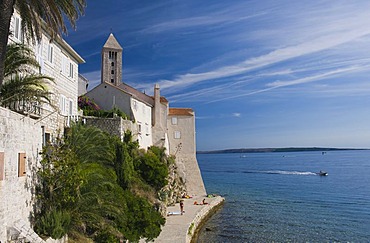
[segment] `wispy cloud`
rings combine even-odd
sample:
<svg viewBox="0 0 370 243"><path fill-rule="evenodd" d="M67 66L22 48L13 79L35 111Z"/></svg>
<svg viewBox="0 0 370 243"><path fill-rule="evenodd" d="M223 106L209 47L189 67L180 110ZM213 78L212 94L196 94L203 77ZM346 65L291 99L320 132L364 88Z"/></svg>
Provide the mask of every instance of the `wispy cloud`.
<svg viewBox="0 0 370 243"><path fill-rule="evenodd" d="M150 34L156 33L172 31L177 31L181 29L201 27L208 26L220 26L220 24L226 25L229 24L241 21L244 21L248 19L260 16L266 14L262 12L260 13L254 14L247 16L243 16L239 17L235 15L229 11L223 11L218 13L210 13L205 16L187 17L188 18L175 19L150 26L140 31L141 33L145 34L152 33Z"/></svg>
<svg viewBox="0 0 370 243"><path fill-rule="evenodd" d="M324 73L312 76L305 77L303 78L290 81L277 81L270 83L266 84L267 87L276 88L294 85L306 83L321 80L325 78L330 77L341 74L346 73L368 69L370 65L366 65L368 66L353 66L345 68L334 70Z"/></svg>
<svg viewBox="0 0 370 243"><path fill-rule="evenodd" d="M370 27L366 26L359 30L354 30L344 35L340 35L336 34L318 38L293 46L291 46L275 50L267 54L256 57L248 58L243 62L232 65L225 66L217 69L201 73L191 73L180 75L175 80L163 80L159 83L163 89L179 87L184 87L205 81L234 76L263 67L284 61L290 59L299 57L317 52L326 50L352 41L370 34Z"/></svg>

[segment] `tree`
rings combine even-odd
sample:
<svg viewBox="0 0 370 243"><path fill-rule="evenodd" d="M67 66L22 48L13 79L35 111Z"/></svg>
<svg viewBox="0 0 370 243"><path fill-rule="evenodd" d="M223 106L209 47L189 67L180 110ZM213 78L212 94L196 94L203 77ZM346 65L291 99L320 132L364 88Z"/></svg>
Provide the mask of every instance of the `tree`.
<svg viewBox="0 0 370 243"><path fill-rule="evenodd" d="M21 26L26 38L34 42L41 39L42 33L42 29L45 23L46 30L52 38L59 34L67 34L67 29L65 21L67 19L74 29L75 28L78 17L82 15L86 6L86 0L61 0L57 1L43 0L0 0L0 87L2 86L4 78L4 67L5 55L7 51L6 47L7 47L9 32L11 18L14 12L14 8L17 8L22 19L22 23Z"/></svg>
<svg viewBox="0 0 370 243"><path fill-rule="evenodd" d="M14 43L8 46L5 61L4 72L5 76L4 83L0 88L0 105L4 106L16 111L21 111L19 107L22 106L44 103L50 103L49 97L51 93L47 89L45 81L53 81L53 79L47 76L39 74L35 71L40 67L34 56L33 51L24 45L25 44Z"/></svg>

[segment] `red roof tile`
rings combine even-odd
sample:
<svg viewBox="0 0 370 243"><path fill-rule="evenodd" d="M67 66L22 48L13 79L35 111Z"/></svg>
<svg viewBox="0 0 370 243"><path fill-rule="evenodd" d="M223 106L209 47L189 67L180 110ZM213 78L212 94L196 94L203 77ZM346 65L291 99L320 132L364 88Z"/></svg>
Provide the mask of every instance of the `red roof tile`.
<svg viewBox="0 0 370 243"><path fill-rule="evenodd" d="M187 116L194 116L194 111L190 108L169 108L169 115L175 115L182 116L180 115Z"/></svg>

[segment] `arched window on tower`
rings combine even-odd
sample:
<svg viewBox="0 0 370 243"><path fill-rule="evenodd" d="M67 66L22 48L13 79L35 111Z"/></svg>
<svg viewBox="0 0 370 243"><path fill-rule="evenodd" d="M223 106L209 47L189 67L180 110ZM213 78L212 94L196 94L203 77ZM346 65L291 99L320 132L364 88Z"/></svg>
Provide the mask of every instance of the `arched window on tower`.
<svg viewBox="0 0 370 243"><path fill-rule="evenodd" d="M111 62L111 66L113 67L115 65L114 62Z"/></svg>

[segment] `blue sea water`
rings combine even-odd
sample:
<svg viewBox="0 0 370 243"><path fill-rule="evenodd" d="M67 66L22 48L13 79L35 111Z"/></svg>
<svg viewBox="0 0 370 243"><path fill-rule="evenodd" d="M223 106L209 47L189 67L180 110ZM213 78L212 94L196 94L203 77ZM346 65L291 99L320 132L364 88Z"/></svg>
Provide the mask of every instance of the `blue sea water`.
<svg viewBox="0 0 370 243"><path fill-rule="evenodd" d="M200 232L198 242L324 242L370 242L370 151L362 151L331 151L324 154L320 152L261 153L231 154L198 154L197 157L207 192L220 194L226 198L224 206L205 225ZM320 176L315 173L321 170L328 171L328 176Z"/></svg>

